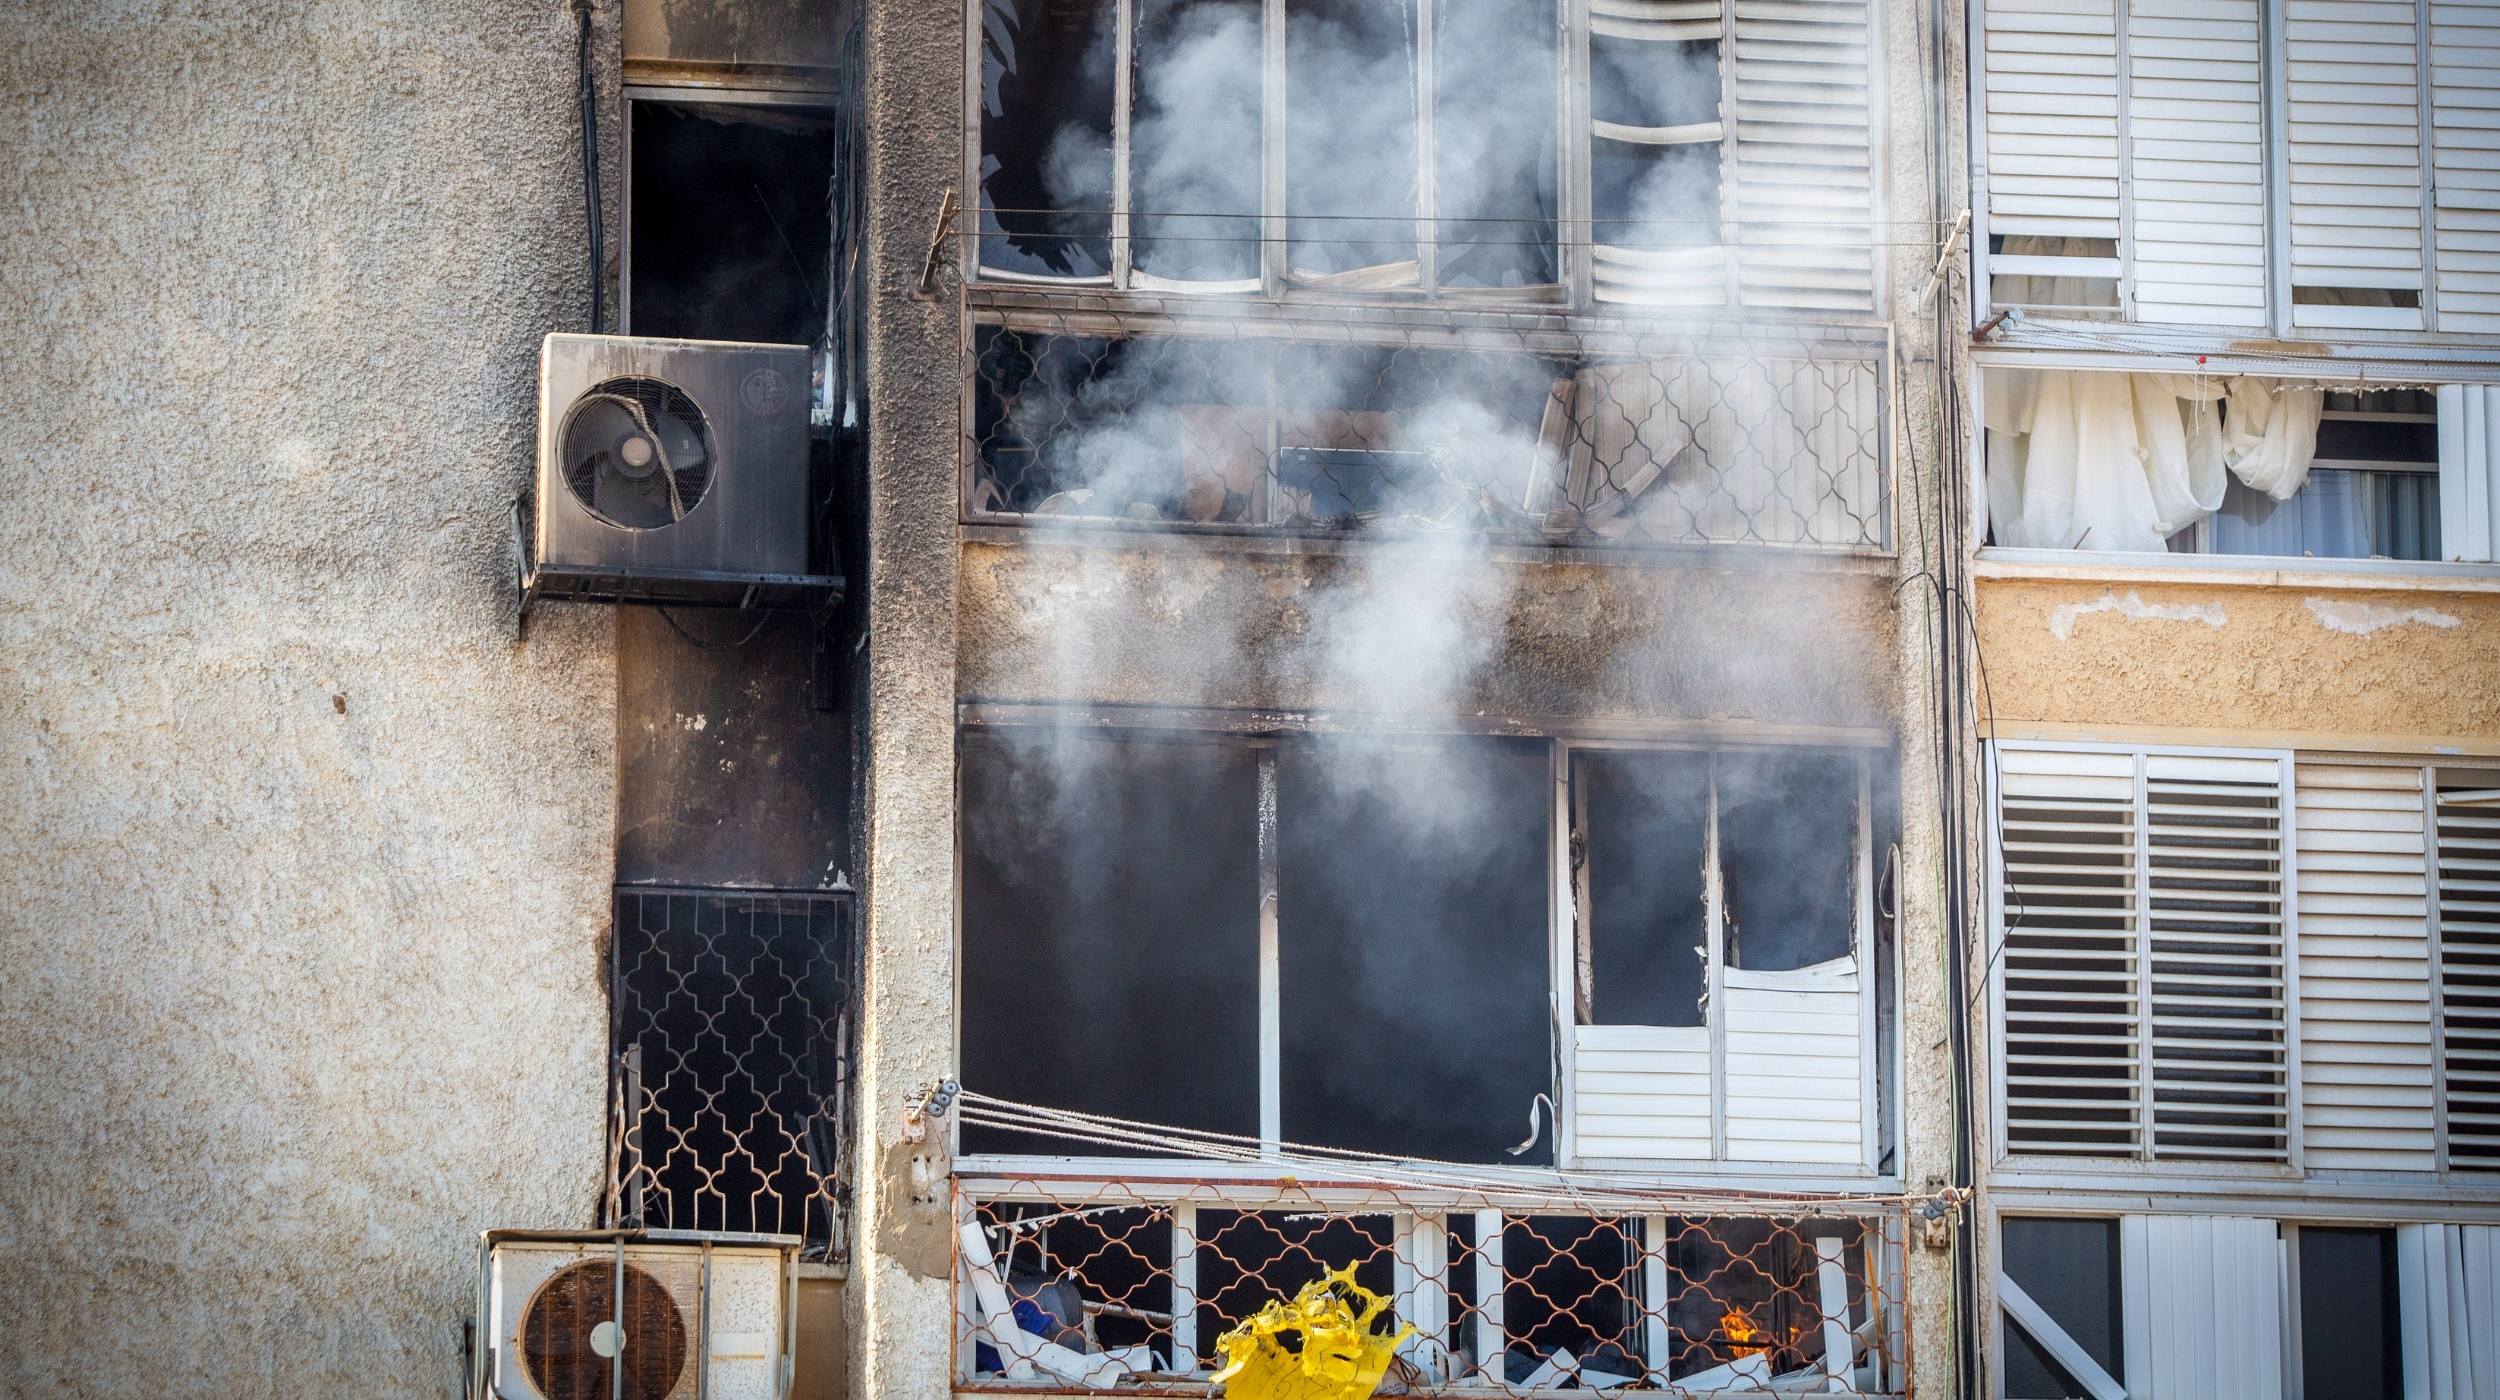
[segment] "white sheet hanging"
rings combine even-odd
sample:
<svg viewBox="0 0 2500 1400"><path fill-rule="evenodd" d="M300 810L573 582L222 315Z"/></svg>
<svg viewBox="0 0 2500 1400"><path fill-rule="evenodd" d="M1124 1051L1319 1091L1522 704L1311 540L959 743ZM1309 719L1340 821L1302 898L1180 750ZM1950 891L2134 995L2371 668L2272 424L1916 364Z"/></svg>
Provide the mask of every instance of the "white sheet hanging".
<svg viewBox="0 0 2500 1400"><path fill-rule="evenodd" d="M2245 377L2226 382L2194 375L1991 368L1985 372L1986 492L1996 543L2009 547L2162 552L2169 538L2219 509L2231 474L2279 499L2287 499L2307 479L2323 397L2318 388L2281 388L2267 380Z"/></svg>

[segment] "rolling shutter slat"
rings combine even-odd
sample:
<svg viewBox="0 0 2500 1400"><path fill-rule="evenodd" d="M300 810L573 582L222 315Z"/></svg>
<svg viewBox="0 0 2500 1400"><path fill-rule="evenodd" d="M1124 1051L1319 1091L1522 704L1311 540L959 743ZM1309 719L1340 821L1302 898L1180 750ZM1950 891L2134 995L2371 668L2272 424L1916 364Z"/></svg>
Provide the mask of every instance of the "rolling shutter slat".
<svg viewBox="0 0 2500 1400"><path fill-rule="evenodd" d="M2437 322L2442 331L2500 333L2500 0L2432 0L2430 45L2434 204L2433 227L2437 272Z"/></svg>
<svg viewBox="0 0 2500 1400"><path fill-rule="evenodd" d="M2259 0L2134 0L2128 19L2128 150L2132 198L2135 319L2145 322L2260 327L2266 320L2266 201L2262 119L2264 101Z"/></svg>
<svg viewBox="0 0 2500 1400"><path fill-rule="evenodd" d="M1866 0L1737 0L1734 12L1732 215L1743 241L1734 251L1737 296L1741 305L1801 310L1861 312L1873 309L1873 189L1869 107L1870 17Z"/></svg>
<svg viewBox="0 0 2500 1400"><path fill-rule="evenodd" d="M2440 769L2437 774L2436 835L2444 1086L2450 1165L2465 1169L2500 1170L2500 808L2481 799L2496 780L2491 771Z"/></svg>
<svg viewBox="0 0 2500 1400"><path fill-rule="evenodd" d="M2422 114L2418 76L2419 14L2414 0L2287 0L2286 59L2289 135L2293 325L2308 327L2419 329L2423 324L2417 297L2424 288ZM2413 293L2413 306L2386 304L2390 293Z"/></svg>

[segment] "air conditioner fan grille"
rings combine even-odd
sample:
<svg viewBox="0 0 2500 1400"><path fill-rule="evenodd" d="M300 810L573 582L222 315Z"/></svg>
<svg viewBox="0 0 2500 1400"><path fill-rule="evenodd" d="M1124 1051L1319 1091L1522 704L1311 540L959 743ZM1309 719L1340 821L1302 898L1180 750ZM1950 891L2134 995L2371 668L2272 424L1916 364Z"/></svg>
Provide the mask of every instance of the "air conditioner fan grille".
<svg viewBox="0 0 2500 1400"><path fill-rule="evenodd" d="M655 529L670 525L695 510L708 490L713 476L714 445L709 423L695 399L665 380L636 376L604 380L577 398L567 414L559 443L560 464L565 483L578 502L595 517L624 529Z"/></svg>
<svg viewBox="0 0 2500 1400"><path fill-rule="evenodd" d="M594 1332L601 1324L619 1319L616 1266L611 1260L587 1260L567 1265L545 1281L525 1307L520 1326L522 1360L528 1380L546 1400L607 1400L619 1394L627 1400L670 1400L687 1368L689 1332L677 1301L665 1284L641 1268L626 1264L621 1314L623 1346L614 1361L593 1349ZM611 1367L623 1366L622 1386L618 1388Z"/></svg>

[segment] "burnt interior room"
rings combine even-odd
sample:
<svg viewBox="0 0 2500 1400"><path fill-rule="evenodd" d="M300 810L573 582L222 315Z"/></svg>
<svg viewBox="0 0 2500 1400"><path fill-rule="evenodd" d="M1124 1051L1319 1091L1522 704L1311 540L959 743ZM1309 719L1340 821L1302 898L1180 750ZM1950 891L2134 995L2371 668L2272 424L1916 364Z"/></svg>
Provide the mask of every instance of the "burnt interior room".
<svg viewBox="0 0 2500 1400"><path fill-rule="evenodd" d="M836 124L831 113L783 104L676 101L638 98L629 102L627 329L637 336L814 345L826 338Z"/></svg>

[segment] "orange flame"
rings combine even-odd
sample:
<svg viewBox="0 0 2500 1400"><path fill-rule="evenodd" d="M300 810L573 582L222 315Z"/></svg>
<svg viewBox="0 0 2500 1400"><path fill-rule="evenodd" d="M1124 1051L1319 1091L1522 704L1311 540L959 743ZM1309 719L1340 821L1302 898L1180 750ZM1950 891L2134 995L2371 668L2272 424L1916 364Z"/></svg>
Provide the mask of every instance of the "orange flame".
<svg viewBox="0 0 2500 1400"><path fill-rule="evenodd" d="M1765 1333L1741 1307L1732 1306L1720 1319L1722 1333L1730 1345L1730 1351L1733 1358L1760 1354L1768 1350Z"/></svg>

